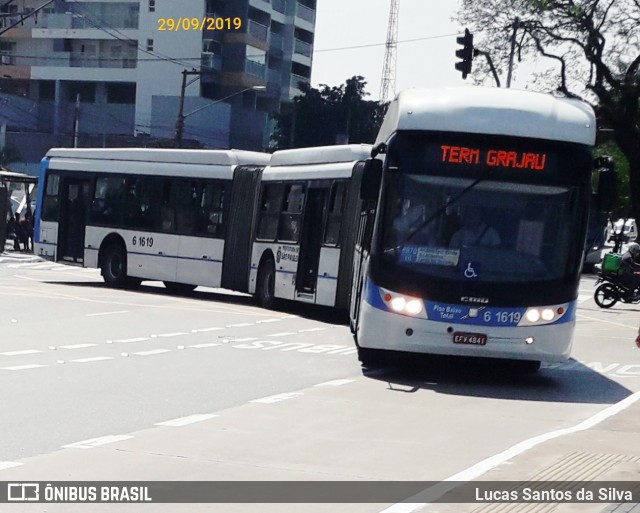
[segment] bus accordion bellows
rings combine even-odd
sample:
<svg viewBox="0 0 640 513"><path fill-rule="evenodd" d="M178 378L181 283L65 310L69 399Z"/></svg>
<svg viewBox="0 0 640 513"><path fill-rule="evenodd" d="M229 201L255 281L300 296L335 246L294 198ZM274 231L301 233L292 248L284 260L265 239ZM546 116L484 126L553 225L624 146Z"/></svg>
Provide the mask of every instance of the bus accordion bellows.
<svg viewBox="0 0 640 513"><path fill-rule="evenodd" d="M65 264L100 268L107 285L120 288L139 285L142 280L161 280L170 291L187 292L199 285L255 294L262 306L271 306L276 298L280 298L348 309L356 222L359 212L358 198L363 168L372 146L347 145L331 147L281 151L271 154L232 150L106 149L51 149L41 163L35 253L46 259Z"/></svg>
<svg viewBox="0 0 640 513"><path fill-rule="evenodd" d="M402 91L389 107L372 154L378 158L367 162L367 172L378 187L363 196L354 263L354 280L349 314L361 361L366 364L378 361L385 351L394 351L521 360L522 367L536 371L542 362L563 362L569 357L574 329L576 302L588 218L596 125L593 109L583 102L525 91L467 87Z"/></svg>

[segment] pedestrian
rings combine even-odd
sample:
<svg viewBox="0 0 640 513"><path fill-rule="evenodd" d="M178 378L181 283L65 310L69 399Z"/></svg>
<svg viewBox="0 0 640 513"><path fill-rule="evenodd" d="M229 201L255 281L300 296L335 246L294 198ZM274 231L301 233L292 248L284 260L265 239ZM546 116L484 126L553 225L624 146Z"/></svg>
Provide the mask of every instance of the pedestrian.
<svg viewBox="0 0 640 513"><path fill-rule="evenodd" d="M20 221L20 216L19 212L15 212L14 216L11 217L8 223L8 233L11 234L14 242L14 251L21 251L20 244L24 238L22 234L23 230Z"/></svg>

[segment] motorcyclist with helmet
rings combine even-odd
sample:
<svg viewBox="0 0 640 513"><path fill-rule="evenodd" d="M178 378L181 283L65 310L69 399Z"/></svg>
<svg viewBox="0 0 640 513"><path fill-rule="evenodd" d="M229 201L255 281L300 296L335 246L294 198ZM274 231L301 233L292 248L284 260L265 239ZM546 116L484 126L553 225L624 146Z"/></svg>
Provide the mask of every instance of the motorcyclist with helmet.
<svg viewBox="0 0 640 513"><path fill-rule="evenodd" d="M628 246L627 251L621 256L621 281L630 291L630 299L633 301L640 299L640 275L635 273L640 273L640 244L636 243L633 243Z"/></svg>

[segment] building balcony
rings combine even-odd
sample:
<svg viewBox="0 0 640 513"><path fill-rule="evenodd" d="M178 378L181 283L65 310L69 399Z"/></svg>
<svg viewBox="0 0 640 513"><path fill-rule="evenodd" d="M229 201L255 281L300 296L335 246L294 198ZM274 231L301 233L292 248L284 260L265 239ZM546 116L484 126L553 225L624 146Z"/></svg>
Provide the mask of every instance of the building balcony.
<svg viewBox="0 0 640 513"><path fill-rule="evenodd" d="M286 5L285 0L272 0L271 4L274 11L279 12L277 13L285 14L286 10Z"/></svg>
<svg viewBox="0 0 640 513"><path fill-rule="evenodd" d="M302 55L311 58L313 46L312 45L301 40L295 38L294 47L294 53Z"/></svg>
<svg viewBox="0 0 640 513"><path fill-rule="evenodd" d="M85 53L75 52L70 52L70 67L91 68L137 68L137 58L125 57L116 58L103 56L89 55Z"/></svg>
<svg viewBox="0 0 640 513"><path fill-rule="evenodd" d="M272 51L282 51L283 49L283 39L282 35L271 32L270 34L269 45L269 50Z"/></svg>
<svg viewBox="0 0 640 513"><path fill-rule="evenodd" d="M247 33L258 40L266 42L268 38L268 31L269 33L268 27L260 24L253 20L249 20Z"/></svg>
<svg viewBox="0 0 640 513"><path fill-rule="evenodd" d="M222 57L216 54L207 52L203 52L201 55L201 66L203 70L210 71L220 71L222 68Z"/></svg>
<svg viewBox="0 0 640 513"><path fill-rule="evenodd" d="M312 24L316 23L315 22L315 17L316 11L298 2L296 8L297 6L296 16Z"/></svg>
<svg viewBox="0 0 640 513"><path fill-rule="evenodd" d="M246 60L245 63L245 69L244 69L246 73L258 78L264 80L266 69L266 65L250 60Z"/></svg>

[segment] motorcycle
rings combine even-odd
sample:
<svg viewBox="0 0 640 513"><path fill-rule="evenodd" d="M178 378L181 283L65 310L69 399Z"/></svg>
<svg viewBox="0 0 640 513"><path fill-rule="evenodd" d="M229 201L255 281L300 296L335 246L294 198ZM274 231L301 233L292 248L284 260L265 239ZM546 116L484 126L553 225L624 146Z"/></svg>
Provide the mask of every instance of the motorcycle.
<svg viewBox="0 0 640 513"><path fill-rule="evenodd" d="M597 305L602 308L611 308L619 301L630 304L640 303L640 286L633 291L622 283L618 275L612 272L600 271L598 274L598 279L595 284L597 287L594 293L594 299ZM636 275L640 275L640 273L635 273Z"/></svg>

